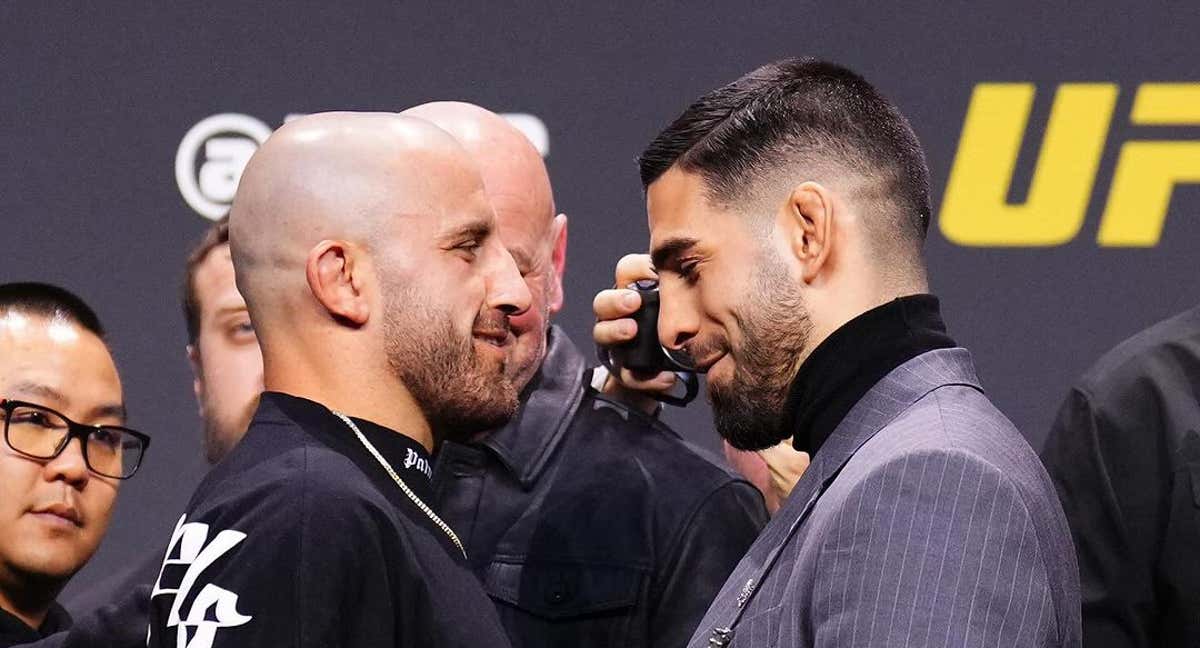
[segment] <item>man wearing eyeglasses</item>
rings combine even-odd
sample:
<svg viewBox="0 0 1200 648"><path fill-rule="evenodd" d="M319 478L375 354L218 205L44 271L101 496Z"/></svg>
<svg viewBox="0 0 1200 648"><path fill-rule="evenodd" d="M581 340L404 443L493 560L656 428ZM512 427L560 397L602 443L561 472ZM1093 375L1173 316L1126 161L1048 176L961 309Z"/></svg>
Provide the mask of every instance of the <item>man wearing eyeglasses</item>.
<svg viewBox="0 0 1200 648"><path fill-rule="evenodd" d="M0 648L35 641L70 625L70 617L54 600L68 581L94 554L107 529L120 482L136 472L150 438L124 427L125 411L121 383L97 316L80 298L62 289L45 284L11 283L0 285L0 414L3 418L3 443L0 447Z"/></svg>

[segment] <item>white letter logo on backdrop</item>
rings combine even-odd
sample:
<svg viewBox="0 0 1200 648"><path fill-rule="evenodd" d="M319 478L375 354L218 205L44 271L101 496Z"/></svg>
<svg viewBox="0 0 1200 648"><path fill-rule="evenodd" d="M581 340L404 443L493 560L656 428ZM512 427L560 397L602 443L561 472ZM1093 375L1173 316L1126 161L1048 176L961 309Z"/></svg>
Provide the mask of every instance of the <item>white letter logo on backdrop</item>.
<svg viewBox="0 0 1200 648"><path fill-rule="evenodd" d="M215 221L226 215L234 196L244 167L257 148L274 131L265 122L248 115L233 113L222 113L205 118L196 124L185 134L178 148L175 163L176 181L182 196L189 206L203 217ZM549 152L549 136L547 127L541 119L534 115L525 113L507 113L501 115L526 136L544 158ZM292 114L285 118L285 122L302 115Z"/></svg>

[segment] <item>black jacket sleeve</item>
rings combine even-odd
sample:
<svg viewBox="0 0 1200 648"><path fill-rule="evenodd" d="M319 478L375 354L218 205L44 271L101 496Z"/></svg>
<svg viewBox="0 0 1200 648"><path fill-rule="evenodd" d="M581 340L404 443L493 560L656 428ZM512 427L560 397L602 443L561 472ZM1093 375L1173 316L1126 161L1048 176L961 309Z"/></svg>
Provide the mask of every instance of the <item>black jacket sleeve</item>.
<svg viewBox="0 0 1200 648"><path fill-rule="evenodd" d="M768 520L762 496L755 487L739 480L725 483L706 498L697 509L675 543L670 557L656 575L653 587L657 590L651 624L651 645L657 648L673 648L686 646L713 600Z"/></svg>
<svg viewBox="0 0 1200 648"><path fill-rule="evenodd" d="M1167 469L1155 465L1157 452L1153 439L1140 429L1131 429L1106 414L1085 391L1073 389L1061 407L1041 455L1057 489L1077 548L1081 585L1084 645L1090 648L1151 647L1157 622L1153 576L1155 547L1161 539L1162 522L1155 512L1164 497L1160 483Z"/></svg>

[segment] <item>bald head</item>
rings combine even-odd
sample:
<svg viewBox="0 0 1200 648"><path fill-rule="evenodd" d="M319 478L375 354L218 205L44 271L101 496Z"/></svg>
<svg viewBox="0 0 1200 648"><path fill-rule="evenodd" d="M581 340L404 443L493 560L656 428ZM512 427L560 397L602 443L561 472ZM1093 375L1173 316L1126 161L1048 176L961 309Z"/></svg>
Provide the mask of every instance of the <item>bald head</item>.
<svg viewBox="0 0 1200 648"><path fill-rule="evenodd" d="M251 159L242 176L230 215L230 244L237 285L245 299L262 349L264 387L305 397L416 436L431 449L439 435L470 434L502 423L515 408L517 387L505 377L506 352L513 342L509 321L529 308L529 291L496 233L496 219L473 159L451 135L423 119L393 114L325 113L293 120L270 137Z"/></svg>
<svg viewBox="0 0 1200 648"><path fill-rule="evenodd" d="M484 108L465 102L440 101L423 104L407 110L400 114L427 120L449 133L465 147L479 168L498 218L504 221L516 215L526 218L541 218L543 226L548 227L555 214L551 183L542 157L526 136L502 117Z"/></svg>
<svg viewBox="0 0 1200 648"><path fill-rule="evenodd" d="M257 326L267 328L276 311L291 311L280 304L303 292L304 266L313 247L322 240L339 239L368 249L384 229L392 228L405 216L442 212L451 207L445 197L457 194L481 194L482 189L472 162L454 138L425 120L388 113L337 113L312 114L286 123L263 144L245 167L230 214L230 240L238 287L256 317Z"/></svg>
<svg viewBox="0 0 1200 648"><path fill-rule="evenodd" d="M536 374L546 350L546 335L551 315L561 309L563 301L562 283L565 266L567 235L567 216L556 213L549 177L542 157L524 134L499 115L475 105L459 102L432 102L412 108L400 114L429 120L449 133L464 146L481 172L489 200L495 212L501 238L524 277L532 297L532 306L524 316L513 319L513 330L518 336L508 364L518 384L524 385Z"/></svg>

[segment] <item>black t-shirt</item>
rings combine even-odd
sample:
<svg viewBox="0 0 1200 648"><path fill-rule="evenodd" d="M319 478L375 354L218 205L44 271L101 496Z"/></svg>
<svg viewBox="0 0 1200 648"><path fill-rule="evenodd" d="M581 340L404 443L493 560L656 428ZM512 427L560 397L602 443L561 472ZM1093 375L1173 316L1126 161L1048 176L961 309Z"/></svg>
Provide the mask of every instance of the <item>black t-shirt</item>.
<svg viewBox="0 0 1200 648"><path fill-rule="evenodd" d="M508 646L494 610L452 539L406 495L342 420L318 403L278 393L265 393L245 438L200 485L170 539L162 572L151 599L149 646L183 648L362 646ZM358 428L424 503L431 502L428 453L405 435L356 418Z"/></svg>
<svg viewBox="0 0 1200 648"><path fill-rule="evenodd" d="M30 627L17 617L4 609L0 609L0 648L4 648L37 641L49 635L67 628L71 622L70 616L58 604L53 604L47 614L45 619L39 628Z"/></svg>

